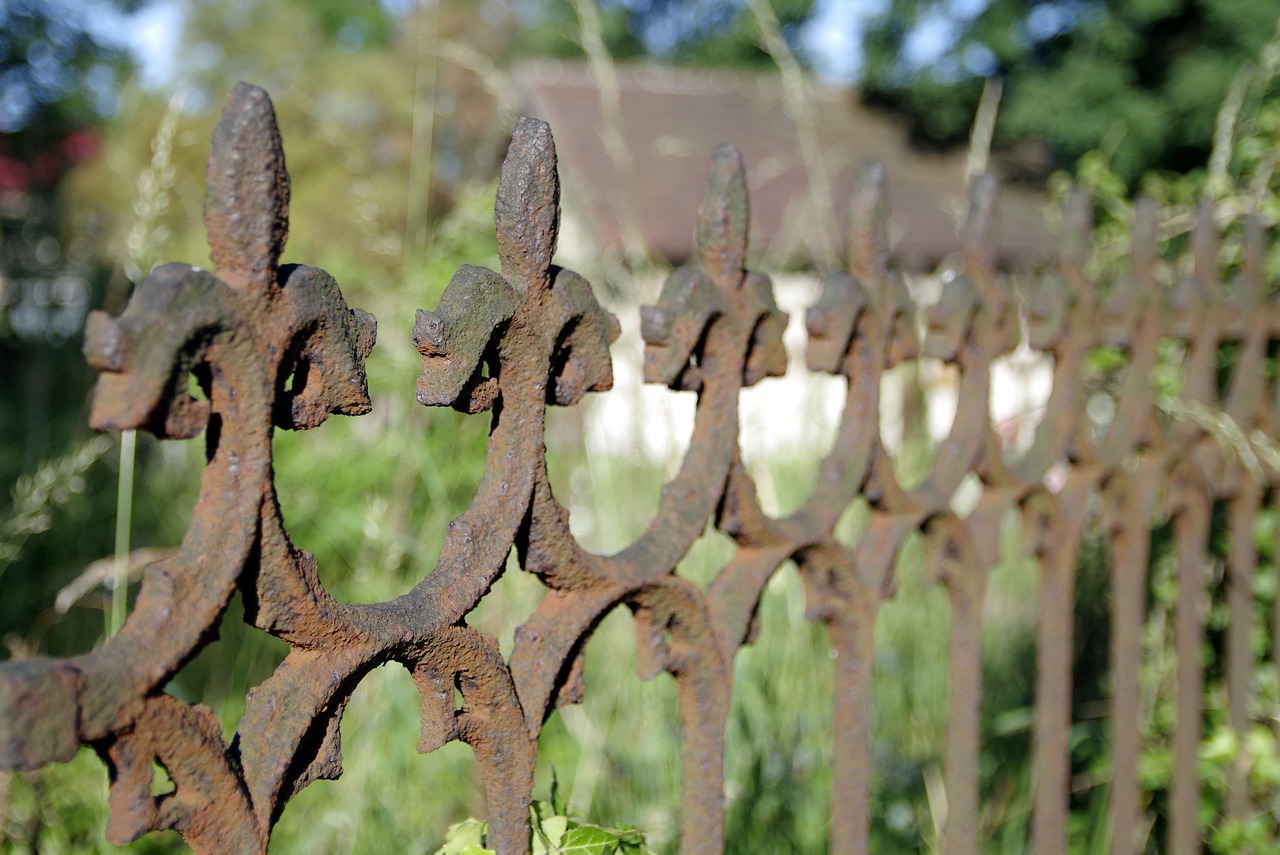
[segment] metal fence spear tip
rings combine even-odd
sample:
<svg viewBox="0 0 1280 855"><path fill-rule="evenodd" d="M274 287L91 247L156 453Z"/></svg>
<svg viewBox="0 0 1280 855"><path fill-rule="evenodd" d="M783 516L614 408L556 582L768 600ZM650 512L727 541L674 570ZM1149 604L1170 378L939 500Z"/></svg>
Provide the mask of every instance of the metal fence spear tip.
<svg viewBox="0 0 1280 855"><path fill-rule="evenodd" d="M889 255L888 224L889 209L886 171L881 163L870 161L860 167L850 202L849 217L849 230L846 255L846 261L849 272L857 276L869 276L885 271Z"/></svg>
<svg viewBox="0 0 1280 855"><path fill-rule="evenodd" d="M495 222L499 254L503 276L518 290L525 293L530 287L545 288L549 283L549 268L557 245L560 214L560 192L555 145L549 125L541 120L523 117L517 122L506 157L501 168L495 208Z"/></svg>
<svg viewBox="0 0 1280 855"><path fill-rule="evenodd" d="M702 268L720 288L736 288L741 285L745 265L749 226L749 203L742 155L735 146L723 142L712 152L712 165L706 189L698 209L696 242Z"/></svg>
<svg viewBox="0 0 1280 855"><path fill-rule="evenodd" d="M1146 286L1153 286L1158 252L1156 231L1157 227L1158 207L1154 199L1147 196L1140 196L1135 203L1133 211L1131 258L1131 272L1140 289L1147 290Z"/></svg>
<svg viewBox="0 0 1280 855"><path fill-rule="evenodd" d="M1215 207L1213 201L1205 200L1199 206L1192 234L1192 251L1195 276L1203 285L1216 291L1220 288L1218 268L1220 243L1218 231L1215 222Z"/></svg>
<svg viewBox="0 0 1280 855"><path fill-rule="evenodd" d="M1246 308L1256 308L1262 291L1264 261L1267 250L1267 229L1255 209L1248 216L1245 224L1243 248L1240 277L1236 281L1234 288L1237 304Z"/></svg>
<svg viewBox="0 0 1280 855"><path fill-rule="evenodd" d="M233 288L252 291L264 296L277 287L276 269L288 235L290 187L281 137L270 97L261 88L240 82L229 97L214 132L206 172L205 222L212 258L219 276Z"/></svg>
<svg viewBox="0 0 1280 855"><path fill-rule="evenodd" d="M975 178L969 194L969 202L963 236L964 257L966 272L971 276L991 278L996 268L996 222L999 187L997 179L988 173Z"/></svg>
<svg viewBox="0 0 1280 855"><path fill-rule="evenodd" d="M1092 243L1092 198L1088 191L1075 186L1071 191L1067 199L1063 216L1063 231L1059 246L1059 267L1066 274L1082 278Z"/></svg>

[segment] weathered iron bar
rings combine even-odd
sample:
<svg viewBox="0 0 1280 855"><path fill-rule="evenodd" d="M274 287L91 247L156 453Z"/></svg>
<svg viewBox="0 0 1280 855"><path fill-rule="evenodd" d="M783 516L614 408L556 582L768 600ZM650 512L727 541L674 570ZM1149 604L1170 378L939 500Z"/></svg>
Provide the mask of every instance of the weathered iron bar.
<svg viewBox="0 0 1280 855"><path fill-rule="evenodd" d="M752 638L756 610L768 579L791 559L807 585L810 617L829 626L836 667L832 852L868 853L873 785L871 734L876 612L893 594L896 559L912 534L924 538L926 575L949 592L951 668L943 852L977 853L983 832L979 782L982 645L988 570L1000 561L1002 521L1015 514L1024 528L1022 547L1041 569L1032 849L1039 853L1066 853L1070 802L1074 573L1089 530L1111 538L1111 828L1113 853L1138 853L1145 824L1139 776L1142 635L1153 524L1172 521L1178 562L1176 732L1169 852L1199 851L1201 703L1212 505L1230 505L1228 685L1231 727L1241 736L1249 724L1255 521L1276 485L1276 472L1257 473L1202 426L1163 418L1151 379L1162 339L1184 344L1183 398L1226 415L1241 430L1274 436L1280 411L1264 362L1280 335L1280 314L1263 278L1264 229L1249 224L1240 274L1229 289L1219 281L1216 225L1206 205L1192 242L1195 274L1172 290L1159 283L1154 206L1137 206L1130 277L1103 290L1089 279L1090 200L1077 192L1068 203L1057 271L1018 312L1018 296L995 264L996 182L975 182L958 270L918 336L914 305L888 262L886 178L879 166L866 167L851 199L846 272L830 273L807 316L809 369L846 378L845 415L808 503L784 520L766 515L739 451L739 390L786 369L780 313L768 277L745 269L749 204L740 154L719 146L698 216L697 259L669 276L656 305L641 310L645 380L698 394L693 441L647 532L616 556L591 555L577 543L548 479L543 441L546 406L571 406L613 384L609 347L620 329L581 276L552 264L560 220L555 148L547 125L525 118L516 126L494 207L502 272L463 266L433 311L420 311L411 335L423 359L417 401L492 416L488 463L471 507L450 524L436 569L400 599L373 605L341 604L323 588L312 556L294 545L283 523L272 475L272 434L370 410L363 364L375 342L375 319L347 305L335 280L321 269L279 263L288 229L289 179L272 106L265 92L242 83L232 94L212 139L205 218L215 271L167 263L146 277L118 319L96 311L86 325L85 358L101 374L90 419L98 430L145 429L164 439L205 435L209 455L193 520L178 552L151 565L125 628L94 652L64 660L41 658L0 664L0 769L34 769L92 745L111 770L109 839L120 844L156 829L176 829L199 852L262 852L288 799L312 782L342 774L339 722L352 691L375 666L397 661L411 672L422 699L421 752L458 739L471 746L482 772L492 844L501 853L525 853L538 734L556 707L581 698L582 650L602 615L621 606L635 613L641 676L674 675L684 719L682 852L717 853L724 849L724 743L735 652ZM241 592L248 622L291 645L282 666L250 694L235 739L228 745L211 710L166 695L163 686L210 641L234 591ZM960 366L958 414L927 475L904 487L879 436L880 382L887 368L928 355ZM1010 458L993 431L989 411L993 361L1018 347L1025 323L1030 346L1054 357L1053 391L1030 451ZM501 573L512 550L550 592L517 634L510 660L465 620ZM1110 425L1096 426L1084 416L1086 356L1099 346L1120 346L1129 362ZM710 520L736 542L736 552L705 591L678 576L676 566ZM843 511L861 498L871 510L861 539L848 547L833 534ZM1228 390L1218 391L1216 357L1223 342L1240 342L1240 360ZM1227 813L1239 819L1251 810L1246 780L1234 770ZM977 478L978 496L966 513L952 509L957 490ZM153 762L169 771L175 791L151 794ZM208 400L187 394L194 373Z"/></svg>

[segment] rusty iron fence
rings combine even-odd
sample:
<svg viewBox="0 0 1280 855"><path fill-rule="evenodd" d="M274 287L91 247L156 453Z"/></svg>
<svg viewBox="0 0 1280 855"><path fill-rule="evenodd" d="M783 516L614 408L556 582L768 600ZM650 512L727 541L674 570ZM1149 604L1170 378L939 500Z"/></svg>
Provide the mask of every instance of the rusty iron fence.
<svg viewBox="0 0 1280 855"><path fill-rule="evenodd" d="M417 401L491 416L487 465L471 507L450 524L436 568L404 596L379 604L338 603L320 583L315 562L285 531L273 481L272 434L370 410L363 364L376 339L374 318L349 306L324 270L278 263L288 228L289 181L272 106L264 91L242 84L232 95L212 139L205 218L215 271L167 263L146 277L119 318L93 313L86 328L85 356L100 374L90 421L98 430L145 429L163 438L207 437L207 462L193 519L179 552L150 566L126 626L94 652L67 660L31 659L0 665L0 768L33 769L92 745L111 770L109 840L124 843L154 829L177 829L198 852L262 852L286 802L311 782L341 775L340 716L356 685L376 666L395 661L410 671L421 696L421 752L461 739L475 752L484 785L492 846L504 854L529 851L529 809L539 732L556 707L581 699L584 648L604 614L623 605L634 613L642 678L668 672L677 681L683 728L682 852L723 851L725 733L735 652L753 638L755 609L772 574L792 560L806 583L810 616L828 627L835 671L831 851L867 852L872 798L872 687L877 609L893 595L895 561L910 536L925 542L925 572L949 595L949 689L942 852L965 855L979 850L983 603L1007 518L1021 520L1023 547L1039 569L1031 852L1067 852L1071 777L1073 621L1077 560L1091 530L1110 540L1110 828L1114 853L1138 852L1145 804L1139 773L1142 645L1154 526L1171 531L1177 568L1175 734L1164 852L1200 850L1205 624L1211 596L1230 604L1223 665L1231 726L1243 735L1258 693L1253 681L1255 530L1276 478L1197 420L1170 419L1157 405L1152 376L1164 341L1183 347L1181 400L1245 431L1276 435L1276 381L1267 367L1280 337L1280 315L1263 282L1264 228L1251 221L1234 282L1219 282L1218 231L1206 207L1186 250L1191 271L1172 288L1160 280L1154 206L1137 206L1129 276L1102 289L1089 278L1090 202L1082 193L1070 198L1057 266L1023 302L995 265L995 183L977 181L962 239L960 268L918 329L915 306L888 262L884 173L864 169L851 203L846 272L825 276L820 301L807 312L807 367L848 381L844 416L808 502L785 520L767 516L739 452L739 390L784 370L783 325L767 276L745 270L748 200L740 155L729 145L716 149L697 222L698 258L668 277L657 305L641 309L645 381L697 393L696 423L687 454L646 533L616 556L588 554L575 539L547 477L543 424L547 405L570 406L613 383L609 347L620 329L581 276L552 264L560 217L554 141L546 124L524 118L516 127L494 205L502 272L464 265L434 311L419 311L412 337L423 358ZM249 622L291 646L282 666L252 692L230 745L211 710L165 694L164 685L211 640L233 592L240 591ZM881 378L890 366L928 356L959 366L959 412L927 475L904 487L879 436ZM990 423L991 364L1023 341L1053 357L1053 390L1030 450L1010 456ZM467 618L502 572L514 546L521 567L549 589L504 660L495 640L468 627ZM1108 425L1084 417L1089 353L1117 347L1128 362ZM737 547L706 591L679 576L675 566L711 520ZM859 500L870 509L862 535L849 547L833 534L843 511ZM1241 817L1252 809L1242 768L1234 770L1225 814ZM1225 508L1225 550L1210 547L1215 509ZM1218 356L1225 344L1237 349L1235 373L1222 382ZM152 795L154 763L173 779L172 793ZM976 493L962 513L952 500L964 482ZM189 394L188 375L198 378L207 400Z"/></svg>

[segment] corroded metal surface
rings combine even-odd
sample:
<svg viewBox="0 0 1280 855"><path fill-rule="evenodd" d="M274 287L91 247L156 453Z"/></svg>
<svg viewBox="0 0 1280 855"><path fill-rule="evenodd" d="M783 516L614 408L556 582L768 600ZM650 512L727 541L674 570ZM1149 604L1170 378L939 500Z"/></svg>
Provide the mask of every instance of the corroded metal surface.
<svg viewBox="0 0 1280 855"><path fill-rule="evenodd" d="M0 665L0 768L27 769L70 758L81 744L91 744L111 767L110 840L124 842L154 829L177 829L198 852L262 852L286 801L312 781L342 774L339 720L353 689L373 667L397 661L411 672L422 699L421 752L462 739L481 765L493 845L503 854L529 851L527 821L538 734L556 707L580 698L583 647L603 615L620 606L635 613L642 678L669 671L678 684L684 731L683 853L717 853L724 849L724 741L735 652L751 639L763 587L783 563L794 560L808 588L810 617L829 626L835 662L833 852L867 853L872 799L871 694L877 609L894 593L896 560L910 538L924 539L926 576L945 588L950 602L950 691L942 851L967 855L980 849L980 721L987 572L999 561L1005 521L1021 520L1021 547L1041 568L1032 845L1037 854L1066 852L1071 764L1073 618L1076 562L1090 529L1112 540L1112 851L1138 852L1143 806L1138 773L1142 637L1153 524L1170 522L1178 570L1175 768L1168 852L1199 848L1197 768L1213 503L1228 503L1230 547L1225 562L1232 621L1227 672L1231 725L1242 732L1249 720L1255 522L1271 488L1203 429L1158 410L1151 375L1162 339L1185 345L1182 399L1225 414L1240 430L1274 432L1277 401L1263 365L1280 332L1280 313L1263 295L1261 227L1251 225L1237 282L1219 283L1213 212L1205 208L1193 242L1194 273L1172 290L1158 282L1154 208L1140 205L1132 234L1132 275L1101 292L1086 275L1090 202L1079 194L1068 205L1058 270L1024 302L995 267L995 182L976 181L956 274L922 320L888 261L885 175L866 168L851 200L847 272L830 274L807 317L809 369L846 378L843 420L808 502L785 520L766 515L739 451L739 390L786 369L780 313L768 277L747 270L748 200L741 157L731 146L717 148L698 218L698 259L670 275L655 306L642 309L645 381L697 393L697 420L687 455L646 533L616 556L591 555L576 542L548 479L543 438L546 405L570 406L613 384L609 348L619 329L581 276L552 264L560 218L554 145L547 125L526 118L517 125L494 206L502 272L463 266L433 311L419 311L412 337L422 356L418 401L492 416L488 463L471 507L450 524L436 569L400 599L368 606L335 602L284 528L272 478L272 431L314 428L331 415L369 411L363 364L376 338L373 317L347 306L335 281L320 269L278 263L288 229L288 175L271 105L263 91L242 84L232 95L212 140L206 217L215 271L169 263L151 272L118 319L96 312L88 322L84 354L101 375L90 419L99 429L141 428L170 439L206 434L208 462L194 519L179 552L151 566L125 628L95 652L68 660L37 659ZM166 695L163 685L206 644L235 590L243 593L248 621L291 645L276 674L251 692L235 739L228 745L211 710ZM958 415L927 473L904 485L880 437L880 382L888 367L927 356L960 367ZM1024 339L1054 359L1053 390L1030 450L1011 456L990 424L991 364ZM503 571L511 549L550 591L516 637L509 661L465 620ZM1119 346L1128 362L1109 425L1084 418L1088 353ZM706 591L681 578L674 568L711 520L737 547ZM834 535L842 513L860 499L870 508L862 534L850 547ZM1240 343L1236 373L1220 392L1216 359L1223 342ZM1250 809L1239 773L1226 810L1237 817ZM153 761L169 771L175 791L151 794ZM205 399L188 394L188 376L197 377ZM973 497L961 511L955 497L965 484Z"/></svg>

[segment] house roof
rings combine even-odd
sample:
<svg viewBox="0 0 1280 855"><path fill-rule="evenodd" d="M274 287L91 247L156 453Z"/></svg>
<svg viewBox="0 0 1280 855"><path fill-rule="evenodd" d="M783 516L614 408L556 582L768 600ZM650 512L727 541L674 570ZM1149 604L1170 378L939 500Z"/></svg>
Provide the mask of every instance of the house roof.
<svg viewBox="0 0 1280 855"><path fill-rule="evenodd" d="M624 201L651 252L678 264L692 255L695 214L705 183L713 147L724 140L736 144L745 158L751 203L751 242L753 255L812 258L815 220L795 125L787 110L782 84L777 75L719 70L697 70L625 65L617 69L622 135L632 162L624 187L607 150L597 83L584 63L538 61L517 67L514 78L527 112L550 123L557 144L567 212L578 214L598 250L620 252L624 247ZM810 93L836 221L835 235L842 235L849 195L859 163L878 160L887 170L891 206L890 233L895 261L905 269L929 270L957 247L958 221L965 201L964 153L927 153L909 146L904 130L888 117L860 106L849 92L810 85ZM1003 190L999 234L1002 264L1019 267L1049 258L1053 247L1043 220L1044 197L1018 186Z"/></svg>

